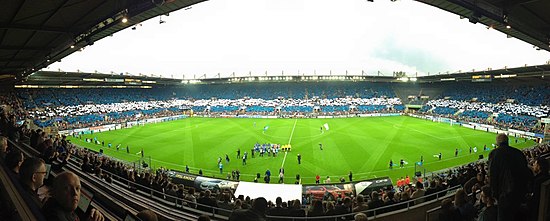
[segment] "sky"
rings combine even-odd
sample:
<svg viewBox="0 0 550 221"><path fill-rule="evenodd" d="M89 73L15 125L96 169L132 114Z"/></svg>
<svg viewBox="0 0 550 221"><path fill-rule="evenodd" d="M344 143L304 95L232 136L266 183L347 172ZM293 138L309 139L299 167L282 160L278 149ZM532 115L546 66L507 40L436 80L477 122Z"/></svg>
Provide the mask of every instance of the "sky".
<svg viewBox="0 0 550 221"><path fill-rule="evenodd" d="M53 70L110 73L125 73L136 75L158 76L189 79L207 77L245 76L276 75L341 75L380 74L390 76L399 70L410 76L474 70L495 69L544 64L550 60L550 53L543 50L536 51L533 46L515 38L507 38L505 34L495 30L489 30L482 24L473 24L457 15L411 0L377 0L370 2L363 0L209 0L172 13L168 16L156 17L144 22L134 30L128 28L102 40L49 66L46 70ZM161 18L165 23L159 24Z"/></svg>

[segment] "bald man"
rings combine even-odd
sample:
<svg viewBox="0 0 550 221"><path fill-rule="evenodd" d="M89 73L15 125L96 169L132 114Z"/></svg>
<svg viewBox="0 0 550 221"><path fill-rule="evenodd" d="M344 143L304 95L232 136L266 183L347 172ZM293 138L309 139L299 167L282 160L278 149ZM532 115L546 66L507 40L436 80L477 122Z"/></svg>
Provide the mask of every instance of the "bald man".
<svg viewBox="0 0 550 221"><path fill-rule="evenodd" d="M52 197L44 204L43 211L44 215L48 221L71 221L80 220L76 214L75 211L78 205L80 198L80 192L81 186L79 177L71 172L63 172L56 177L53 183L52 192ZM104 217L99 211L92 209L86 220L97 221L103 221Z"/></svg>
<svg viewBox="0 0 550 221"><path fill-rule="evenodd" d="M527 191L527 185L532 178L532 173L529 168L524 154L519 150L510 146L509 145L508 136L505 134L498 134L496 138L496 143L498 147L489 153L489 171L490 185L493 195L498 201L498 221L511 220L521 220L519 209L521 203L525 200L524 196Z"/></svg>

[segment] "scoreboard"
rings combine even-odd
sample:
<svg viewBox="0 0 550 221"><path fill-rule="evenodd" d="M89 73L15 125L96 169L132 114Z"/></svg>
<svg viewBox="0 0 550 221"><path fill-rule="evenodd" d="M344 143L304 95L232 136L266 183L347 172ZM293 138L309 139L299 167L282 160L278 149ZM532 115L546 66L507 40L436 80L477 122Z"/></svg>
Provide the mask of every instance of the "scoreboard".
<svg viewBox="0 0 550 221"><path fill-rule="evenodd" d="M471 81L474 82L491 82L492 80L492 75L474 75L471 77Z"/></svg>

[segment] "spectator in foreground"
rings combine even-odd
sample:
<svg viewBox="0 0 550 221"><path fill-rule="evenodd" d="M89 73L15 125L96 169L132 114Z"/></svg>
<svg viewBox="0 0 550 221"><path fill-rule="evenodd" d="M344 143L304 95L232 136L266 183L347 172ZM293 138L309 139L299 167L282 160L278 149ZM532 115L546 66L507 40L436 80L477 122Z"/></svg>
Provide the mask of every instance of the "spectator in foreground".
<svg viewBox="0 0 550 221"><path fill-rule="evenodd" d="M461 220L468 221L474 220L476 213L475 209L464 189L460 189L455 193L454 204L455 207L458 211L460 215L461 219Z"/></svg>
<svg viewBox="0 0 550 221"><path fill-rule="evenodd" d="M0 162L3 163L5 156L6 158L7 150L7 146L8 148L7 142L7 138L3 136L0 136Z"/></svg>
<svg viewBox="0 0 550 221"><path fill-rule="evenodd" d="M205 214L204 214L200 216L199 216L197 220L198 221L209 221L211 220L209 216Z"/></svg>
<svg viewBox="0 0 550 221"><path fill-rule="evenodd" d="M532 218L532 220L537 220L539 210L541 193L541 186L545 181L550 179L549 168L549 164L547 160L540 157L535 160L533 167L533 171L535 175L531 189L532 189L532 197L528 201L528 206L531 211L530 215Z"/></svg>
<svg viewBox="0 0 550 221"><path fill-rule="evenodd" d="M521 220L519 208L524 199L527 189L527 183L532 179L532 173L528 166L525 156L520 150L509 146L508 136L505 134L498 134L496 138L496 143L498 147L489 153L489 172L490 184L493 195L498 201L498 221L517 220Z"/></svg>
<svg viewBox="0 0 550 221"><path fill-rule="evenodd" d="M21 166L24 160L24 156L23 156L22 152L17 149L14 148L7 154L5 162L7 168L14 174L19 175Z"/></svg>
<svg viewBox="0 0 550 221"><path fill-rule="evenodd" d="M140 211L136 216L143 221L158 221L157 215L151 210L147 209Z"/></svg>
<svg viewBox="0 0 550 221"><path fill-rule="evenodd" d="M32 199L38 206L42 206L41 200L39 198L37 191L43 184L44 179L46 174L46 168L45 164L43 160L39 158L29 158L24 161L21 166L20 171L20 181L22 186L26 193L30 195Z"/></svg>
<svg viewBox="0 0 550 221"><path fill-rule="evenodd" d="M495 200L492 194L491 190L489 186L483 186L481 189L481 195L480 197L482 202L485 206L481 211L481 212L478 216L478 221L496 221L497 219L498 210L496 205L495 204Z"/></svg>
<svg viewBox="0 0 550 221"><path fill-rule="evenodd" d="M252 208L250 209L238 210L233 211L229 219L229 221L265 221L266 219L267 201L264 197L259 197L254 200L252 204Z"/></svg>
<svg viewBox="0 0 550 221"><path fill-rule="evenodd" d="M356 215L355 213L354 220L355 221L367 221L368 219L366 214L362 213L357 213Z"/></svg>
<svg viewBox="0 0 550 221"><path fill-rule="evenodd" d="M56 177L53 183L52 192L52 197L47 200L43 208L43 213L47 221L69 221L80 220L74 211L77 207L80 199L80 192L81 186L79 177L71 172L63 172ZM87 218L87 220L96 221L103 221L104 217L99 211L92 209Z"/></svg>

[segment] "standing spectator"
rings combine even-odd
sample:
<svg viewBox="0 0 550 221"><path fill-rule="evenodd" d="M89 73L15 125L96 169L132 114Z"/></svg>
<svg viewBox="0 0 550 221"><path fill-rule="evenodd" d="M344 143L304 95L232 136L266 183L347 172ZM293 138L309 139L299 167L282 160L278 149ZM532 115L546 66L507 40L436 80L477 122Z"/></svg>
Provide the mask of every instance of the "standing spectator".
<svg viewBox="0 0 550 221"><path fill-rule="evenodd" d="M328 175L324 183L328 183L327 184L331 183L330 177Z"/></svg>
<svg viewBox="0 0 550 221"><path fill-rule="evenodd" d="M532 179L532 174L527 166L527 162L523 153L519 150L510 146L509 147L508 136L504 134L498 134L496 138L496 143L498 147L489 153L489 172L490 184L493 195L498 201L498 221L515 220L522 220L519 216L519 211L520 205L523 201L527 188L527 183Z"/></svg>

